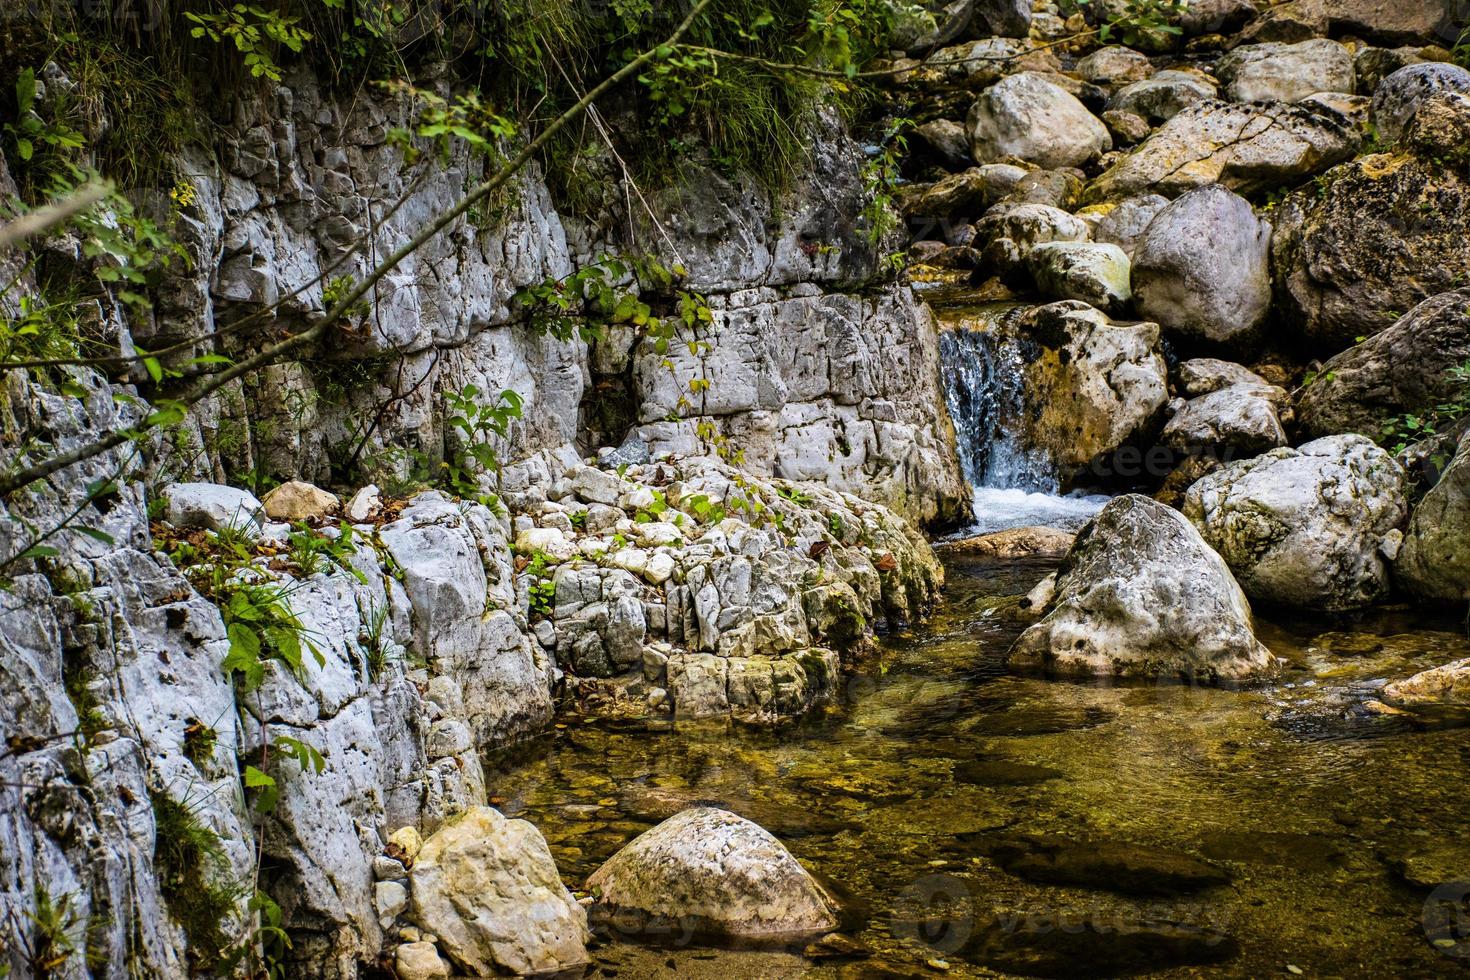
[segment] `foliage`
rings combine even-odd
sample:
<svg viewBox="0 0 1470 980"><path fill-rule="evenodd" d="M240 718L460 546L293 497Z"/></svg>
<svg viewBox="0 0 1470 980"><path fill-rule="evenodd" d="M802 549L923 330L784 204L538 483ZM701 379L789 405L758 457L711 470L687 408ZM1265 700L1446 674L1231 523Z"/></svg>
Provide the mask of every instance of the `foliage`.
<svg viewBox="0 0 1470 980"><path fill-rule="evenodd" d="M304 625L290 608L287 588L277 584L248 583L232 579L216 589L216 598L227 629L230 650L221 665L227 672L239 672L243 691L249 692L258 688L264 680L265 662L272 659L282 662L297 680L304 681L306 676L305 655L309 651L320 668L326 660L316 645L307 637Z"/></svg>
<svg viewBox="0 0 1470 980"><path fill-rule="evenodd" d="M193 807L161 792L151 795L155 830L155 861L161 891L171 915L184 931L193 963L197 970L208 972L220 963L230 942L224 923L235 913L240 894L237 888L226 884L229 868L218 834L202 823Z"/></svg>
<svg viewBox="0 0 1470 980"><path fill-rule="evenodd" d="M866 203L861 214L863 232L870 244L877 245L897 227L898 221L893 204L894 192L900 181L900 166L907 153L907 142L903 132L912 122L907 119L898 119L891 122L885 131L878 153L864 164L861 173Z"/></svg>
<svg viewBox="0 0 1470 980"><path fill-rule="evenodd" d="M1452 62L1463 68L1470 69L1470 22L1466 22L1461 29L1451 50Z"/></svg>
<svg viewBox="0 0 1470 980"><path fill-rule="evenodd" d="M474 498L481 497L477 475L493 473L499 476L500 464L495 442L507 439L511 423L521 417L523 401L519 394L510 389L502 390L493 401L482 401L480 388L469 383L456 392L446 393L447 425L459 433L459 452L443 462L447 484L460 496Z"/></svg>
<svg viewBox="0 0 1470 980"><path fill-rule="evenodd" d="M1384 423L1379 442L1393 454L1401 453L1412 444L1449 429L1470 415L1470 360L1450 369L1446 376L1450 389L1449 394L1441 401L1394 417ZM1433 459L1437 467L1448 463L1448 456L1441 454Z"/></svg>
<svg viewBox="0 0 1470 980"><path fill-rule="evenodd" d="M358 599L357 608L360 627L357 644L363 650L367 675L370 680L380 677L386 670L391 659L390 641L387 635L390 609L387 603L380 603L370 600L366 609Z"/></svg>
<svg viewBox="0 0 1470 980"><path fill-rule="evenodd" d="M244 65L253 77L281 81L282 70L272 57L274 46L280 45L296 53L301 53L305 42L312 39L311 33L298 26L301 18L251 4L237 3L227 9L212 13L184 12L184 17L195 25L190 34L197 39L207 37L215 43L231 43L243 56Z"/></svg>
<svg viewBox="0 0 1470 980"><path fill-rule="evenodd" d="M332 536L316 530L303 522L295 525L295 529L288 534L289 558L303 576L310 577L320 572L328 571L334 565L366 584L366 575L350 564L357 551L355 532L351 525L344 521L338 523L336 536Z"/></svg>
<svg viewBox="0 0 1470 980"><path fill-rule="evenodd" d="M15 121L3 124L3 131L13 145L15 153L22 164L31 163L40 153L41 159L54 154L65 161L73 156L69 151L81 149L85 144L83 136L62 120L45 120L38 112L38 86L34 70L27 68L20 72L14 86L17 106Z"/></svg>

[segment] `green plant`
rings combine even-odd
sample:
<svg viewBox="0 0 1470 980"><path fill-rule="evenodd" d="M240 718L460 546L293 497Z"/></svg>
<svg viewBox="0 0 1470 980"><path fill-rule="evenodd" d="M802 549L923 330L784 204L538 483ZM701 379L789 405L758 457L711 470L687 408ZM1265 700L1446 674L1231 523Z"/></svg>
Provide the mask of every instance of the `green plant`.
<svg viewBox="0 0 1470 980"><path fill-rule="evenodd" d="M446 404L449 414L446 420L449 427L459 433L459 451L442 463L449 488L460 496L474 498L482 497L476 476L487 473L499 473L499 461L494 440L503 440L507 437L511 423L522 416L522 400L519 394L509 389L501 391L494 401L482 401L480 388L468 383L459 390L446 394Z"/></svg>
<svg viewBox="0 0 1470 980"><path fill-rule="evenodd" d="M275 47L279 45L299 54L304 44L313 34L298 26L301 18L251 4L237 3L227 9L212 13L184 12L184 17L195 25L190 32L194 38L207 38L216 43L232 43L236 50L244 55L244 64L253 77L281 81L282 70L273 57Z"/></svg>
<svg viewBox="0 0 1470 980"><path fill-rule="evenodd" d="M191 717L186 720L184 732L183 750L186 757L197 766L203 766L211 760L218 743L218 734L215 729L196 718Z"/></svg>
<svg viewBox="0 0 1470 980"><path fill-rule="evenodd" d="M555 608L556 587L554 581L549 578L539 578L532 581L528 587L530 612L533 617L540 618L551 618Z"/></svg>
<svg viewBox="0 0 1470 980"><path fill-rule="evenodd" d="M288 557L304 577L310 577L320 572L329 571L332 566L339 568L366 584L367 580L363 572L352 565L351 560L356 554L357 547L354 528L343 520L338 526L336 536L330 536L314 529L304 523L298 523L288 535Z"/></svg>
<svg viewBox="0 0 1470 980"><path fill-rule="evenodd" d="M40 115L38 101L38 85L33 68L20 71L14 86L17 105L15 121L4 123L3 131L13 144L16 156L23 164L54 156L66 161L74 158L71 152L85 147L85 141L81 133L70 127L64 120L56 119L47 120Z"/></svg>
<svg viewBox="0 0 1470 980"><path fill-rule="evenodd" d="M1448 391L1445 397L1433 404L1390 418L1383 425L1379 442L1393 454L1401 453L1412 444L1449 429L1470 414L1470 361L1450 368L1446 373ZM1448 456L1441 452L1431 459L1438 468L1448 463Z"/></svg>
<svg viewBox="0 0 1470 980"><path fill-rule="evenodd" d="M844 521L840 514L833 512L829 512L827 520L829 529L832 535L840 541L843 539L846 530Z"/></svg>
<svg viewBox="0 0 1470 980"><path fill-rule="evenodd" d="M370 599L366 609L359 598L357 605L360 627L357 641L364 654L365 665L369 679L376 679L385 672L391 660L390 641L387 636L390 609L387 603L379 603Z"/></svg>
<svg viewBox="0 0 1470 980"><path fill-rule="evenodd" d="M298 680L305 681L305 653L310 652L319 667L325 665L325 658L315 644L307 637L304 625L289 607L289 589L275 584L247 583L232 579L217 589L216 596L229 638L229 651L222 664L225 672L239 672L243 691L254 691L264 680L265 662L270 659L279 660Z"/></svg>
<svg viewBox="0 0 1470 980"><path fill-rule="evenodd" d="M901 178L900 165L907 153L907 142L903 131L912 124L910 120L901 118L891 122L885 131L878 153L863 165L861 174L866 202L860 216L864 235L870 244L877 245L897 227L899 219L893 205L893 196Z"/></svg>
<svg viewBox="0 0 1470 980"><path fill-rule="evenodd" d="M329 279L323 288L323 307L329 310L335 307L351 293L356 283L351 276L340 276ZM344 308L342 316L350 320L357 320L367 316L371 309L370 303L365 299L359 299Z"/></svg>
<svg viewBox="0 0 1470 980"><path fill-rule="evenodd" d="M199 819L195 806L176 800L164 793L154 793L151 798L155 829L154 857L160 888L170 914L182 929L189 942L189 952L195 968L201 972L211 972L224 958L231 941L224 924L236 913L241 894L239 887L229 882L229 867L219 836Z"/></svg>
<svg viewBox="0 0 1470 980"><path fill-rule="evenodd" d="M661 490L650 490L653 500L647 507L638 510L634 518L635 523L644 524L659 521L668 510L666 495Z"/></svg>
<svg viewBox="0 0 1470 980"><path fill-rule="evenodd" d="M702 524L717 524L725 518L725 509L722 503L711 501L706 494L696 494L681 502L684 509L692 514L696 521Z"/></svg>

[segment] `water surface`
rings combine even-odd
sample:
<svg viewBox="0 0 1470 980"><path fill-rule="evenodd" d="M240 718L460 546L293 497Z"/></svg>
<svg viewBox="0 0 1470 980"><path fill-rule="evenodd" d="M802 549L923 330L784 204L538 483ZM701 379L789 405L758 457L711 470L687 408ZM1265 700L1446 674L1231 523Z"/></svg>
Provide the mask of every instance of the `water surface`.
<svg viewBox="0 0 1470 980"><path fill-rule="evenodd" d="M1423 909L1435 882L1470 877L1470 729L1427 730L1360 710L1380 682L1470 654L1461 626L1391 609L1359 623L1262 622L1261 637L1292 665L1279 684L1251 692L1173 686L1096 686L1012 676L1003 657L1020 627L996 612L1049 569L1034 562L952 565L947 601L930 623L884 640L829 711L780 732L736 726L610 729L571 719L539 745L492 762L491 788L506 813L530 818L546 836L564 877L574 889L617 848L683 806L713 801L770 828L812 870L845 896L851 917L849 934L875 950L864 962L816 962L792 954L649 948L620 941L598 945L594 975L752 977L1077 975L1238 976L1454 976L1466 971L1442 920L1428 929L1449 951L1438 951L1426 935ZM1114 852L1142 855L1143 877L1061 884L1014 863L1018 847L1080 860ZM1178 864L1224 873L1228 881L1178 890L1168 872Z"/></svg>

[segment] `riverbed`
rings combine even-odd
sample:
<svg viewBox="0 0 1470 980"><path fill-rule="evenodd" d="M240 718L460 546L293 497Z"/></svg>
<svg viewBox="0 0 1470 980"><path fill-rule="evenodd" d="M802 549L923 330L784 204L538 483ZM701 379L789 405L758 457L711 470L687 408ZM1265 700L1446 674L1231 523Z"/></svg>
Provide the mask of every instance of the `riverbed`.
<svg viewBox="0 0 1470 980"><path fill-rule="evenodd" d="M1023 593L1052 567L1036 561L956 562L950 566L946 601L928 622L882 639L825 712L783 730L626 723L611 728L571 716L537 744L491 762L488 780L497 806L540 827L569 886L577 890L604 859L656 822L696 802L722 805L765 825L845 902L848 936L872 951L864 960L815 960L788 952L712 951L663 937L658 946L606 936L595 946L593 976L830 977L1051 975L1252 976L1431 976L1464 974L1470 948L1439 908L1457 879L1470 879L1470 728L1417 724L1363 710L1379 683L1470 654L1463 624L1391 607L1353 623L1260 618L1259 635L1289 665L1277 682L1259 690L1223 690L1175 685L1091 685L1015 676L1005 668L1005 653L1020 630L1004 598Z"/></svg>

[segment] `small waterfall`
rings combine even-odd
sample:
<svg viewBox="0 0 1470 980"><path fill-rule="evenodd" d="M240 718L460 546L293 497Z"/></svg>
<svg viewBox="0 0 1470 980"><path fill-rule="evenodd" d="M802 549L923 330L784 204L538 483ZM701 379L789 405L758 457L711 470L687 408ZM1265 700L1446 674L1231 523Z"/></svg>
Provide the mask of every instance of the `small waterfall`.
<svg viewBox="0 0 1470 980"><path fill-rule="evenodd" d="M1012 307L1009 303L965 310L963 315L940 317L947 327L939 338L947 406L956 430L957 448L963 474L974 488L974 525L962 533L972 534L1038 524L1075 528L1091 517L1108 498L1097 496L1061 495L1058 469L1044 450L1024 445L1020 422L1026 409L1022 361L1018 345L1000 329L1001 316Z"/></svg>
<svg viewBox="0 0 1470 980"><path fill-rule="evenodd" d="M940 356L945 375L947 405L956 428L957 446L963 473L975 488L1013 489L1054 494L1060 489L1055 468L1044 451L1022 447L1017 422L1024 408L1020 356L1015 346L990 330L954 329L940 334Z"/></svg>

